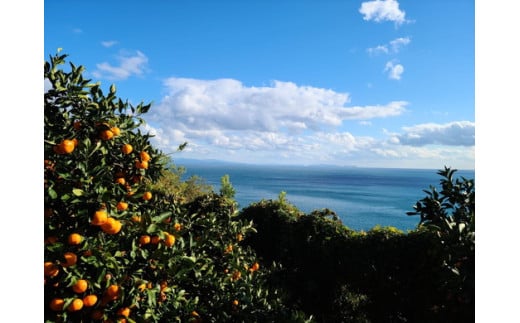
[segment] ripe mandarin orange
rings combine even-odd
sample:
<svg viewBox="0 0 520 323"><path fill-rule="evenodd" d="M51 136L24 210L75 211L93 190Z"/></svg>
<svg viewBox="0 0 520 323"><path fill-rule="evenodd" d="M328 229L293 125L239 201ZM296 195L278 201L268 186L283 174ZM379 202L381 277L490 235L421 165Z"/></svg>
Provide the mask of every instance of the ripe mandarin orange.
<svg viewBox="0 0 520 323"><path fill-rule="evenodd" d="M128 317L130 316L130 312L131 312L130 308L126 307L123 307L119 309L118 308L117 315L121 316Z"/></svg>
<svg viewBox="0 0 520 323"><path fill-rule="evenodd" d="M79 279L72 287L73 291L77 293L82 293L86 291L88 286L88 284L87 280L81 279Z"/></svg>
<svg viewBox="0 0 520 323"><path fill-rule="evenodd" d="M73 140L65 139L59 144L58 149L61 154L69 154L73 152L76 146Z"/></svg>
<svg viewBox="0 0 520 323"><path fill-rule="evenodd" d="M107 222L101 225L101 228L105 233L110 234L116 234L120 231L122 227L122 223L118 220L114 219L116 218L109 217L107 220Z"/></svg>
<svg viewBox="0 0 520 323"><path fill-rule="evenodd" d="M80 234L76 233L73 233L69 235L68 239L68 243L71 245L79 245L81 242L83 238Z"/></svg>
<svg viewBox="0 0 520 323"><path fill-rule="evenodd" d="M151 241L151 237L148 235L144 235L140 236L139 240L139 244L141 245L145 245L150 243Z"/></svg>
<svg viewBox="0 0 520 323"><path fill-rule="evenodd" d="M97 302L98 298L96 295L92 294L88 295L83 298L83 303L85 307L90 307L94 306Z"/></svg>
<svg viewBox="0 0 520 323"><path fill-rule="evenodd" d="M166 234L166 238L165 236L164 242L167 247L170 247L174 245L175 241L176 240L174 235L167 233Z"/></svg>
<svg viewBox="0 0 520 323"><path fill-rule="evenodd" d="M100 138L106 141L112 139L114 137L114 133L110 130L104 130L100 132Z"/></svg>
<svg viewBox="0 0 520 323"><path fill-rule="evenodd" d="M128 203L121 201L117 203L116 207L118 211L124 211L128 209Z"/></svg>
<svg viewBox="0 0 520 323"><path fill-rule="evenodd" d="M135 163L135 167L138 169L148 169L149 163L148 165L148 161L142 161L136 160Z"/></svg>
<svg viewBox="0 0 520 323"><path fill-rule="evenodd" d="M81 310L83 307L83 300L78 298L77 298L72 301L67 308L67 309L69 312L73 312Z"/></svg>
<svg viewBox="0 0 520 323"><path fill-rule="evenodd" d="M149 154L145 151L141 151L140 154L140 156L141 160L147 162L151 160L151 158Z"/></svg>
<svg viewBox="0 0 520 323"><path fill-rule="evenodd" d="M102 209L95 212L91 222L92 225L102 225L107 222L108 216L107 211L104 209Z"/></svg>
<svg viewBox="0 0 520 323"><path fill-rule="evenodd" d="M152 199L152 193L148 191L144 193L142 199L143 197L143 200L147 201Z"/></svg>
<svg viewBox="0 0 520 323"><path fill-rule="evenodd" d="M60 298L55 298L53 299L52 299L49 305L50 305L50 308L54 311L62 311L63 309L64 303L64 299Z"/></svg>
<svg viewBox="0 0 520 323"><path fill-rule="evenodd" d="M132 145L128 144L124 144L121 149L123 153L124 154L128 155L129 154L133 151L133 149Z"/></svg>
<svg viewBox="0 0 520 323"><path fill-rule="evenodd" d="M114 136L119 136L121 132L120 129L121 128L115 127L111 127L110 131L112 132Z"/></svg>
<svg viewBox="0 0 520 323"><path fill-rule="evenodd" d="M62 266L67 267L75 265L77 262L77 256L75 253L71 252L66 252L64 255L65 263L62 263Z"/></svg>
<svg viewBox="0 0 520 323"><path fill-rule="evenodd" d="M109 286L106 291L106 294L109 299L113 299L117 298L119 294L120 288L118 285L114 284L113 284Z"/></svg>

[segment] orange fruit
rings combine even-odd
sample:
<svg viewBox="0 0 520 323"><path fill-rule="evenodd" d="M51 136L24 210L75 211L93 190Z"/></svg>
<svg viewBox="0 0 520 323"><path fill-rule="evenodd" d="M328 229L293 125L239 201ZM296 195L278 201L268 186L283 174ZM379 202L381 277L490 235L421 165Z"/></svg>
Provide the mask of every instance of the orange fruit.
<svg viewBox="0 0 520 323"><path fill-rule="evenodd" d="M144 193L142 199L143 197L143 200L147 201L152 199L152 193L148 191Z"/></svg>
<svg viewBox="0 0 520 323"><path fill-rule="evenodd" d="M150 243L151 241L151 239L149 235L142 235L139 239L139 244L141 245L145 245Z"/></svg>
<svg viewBox="0 0 520 323"><path fill-rule="evenodd" d="M117 210L122 211L124 211L128 209L128 203L121 201L119 202L118 202L116 206Z"/></svg>
<svg viewBox="0 0 520 323"><path fill-rule="evenodd" d="M233 247L231 244L229 245L225 248L225 253L231 253L233 251Z"/></svg>
<svg viewBox="0 0 520 323"><path fill-rule="evenodd" d="M232 303L234 306L238 306L239 305L239 301L235 299L235 301L234 299Z"/></svg>
<svg viewBox="0 0 520 323"><path fill-rule="evenodd" d="M109 140L113 138L114 137L114 133L110 130L104 130L100 132L100 138L104 140Z"/></svg>
<svg viewBox="0 0 520 323"><path fill-rule="evenodd" d="M145 283L143 283L139 285L138 288L139 291L142 292L145 290L146 290L147 286Z"/></svg>
<svg viewBox="0 0 520 323"><path fill-rule="evenodd" d="M51 278L57 276L59 273L59 268L52 262L44 262L44 276L51 277Z"/></svg>
<svg viewBox="0 0 520 323"><path fill-rule="evenodd" d="M124 177L120 177L116 178L115 182L119 184L124 185L126 184L126 181Z"/></svg>
<svg viewBox="0 0 520 323"><path fill-rule="evenodd" d="M135 163L135 167L139 169L148 169L148 161L142 161L136 160Z"/></svg>
<svg viewBox="0 0 520 323"><path fill-rule="evenodd" d="M135 215L132 215L131 220L132 222L137 223L141 222L141 217L137 215L133 214Z"/></svg>
<svg viewBox="0 0 520 323"><path fill-rule="evenodd" d="M108 215L105 209L102 209L95 212L91 222L92 225L102 225L107 222L108 216Z"/></svg>
<svg viewBox="0 0 520 323"><path fill-rule="evenodd" d="M109 299L113 299L117 298L119 294L120 288L118 285L114 284L113 284L109 286L106 291L106 294Z"/></svg>
<svg viewBox="0 0 520 323"><path fill-rule="evenodd" d="M121 149L123 153L124 154L128 155L129 154L133 151L133 149L132 145L128 144L124 144Z"/></svg>
<svg viewBox="0 0 520 323"><path fill-rule="evenodd" d="M101 225L101 229L104 230L102 231L108 234L116 234L120 231L122 227L122 223L118 220L115 219L111 217L110 216L107 220L107 222Z"/></svg>
<svg viewBox="0 0 520 323"><path fill-rule="evenodd" d="M243 235L240 233L239 232L236 236L237 241L239 241L239 242L243 240Z"/></svg>
<svg viewBox="0 0 520 323"><path fill-rule="evenodd" d="M73 312L81 310L83 307L83 300L78 298L75 299L71 302L73 303L70 303L67 309L69 312Z"/></svg>
<svg viewBox="0 0 520 323"><path fill-rule="evenodd" d="M168 286L168 285L167 281L161 281L160 284L160 291L164 291Z"/></svg>
<svg viewBox="0 0 520 323"><path fill-rule="evenodd" d="M88 295L83 298L83 303L85 307L90 307L94 306L97 302L98 298L96 295L92 294Z"/></svg>
<svg viewBox="0 0 520 323"><path fill-rule="evenodd" d="M72 153L76 146L73 140L65 139L58 145L58 152L61 154L68 154Z"/></svg>
<svg viewBox="0 0 520 323"><path fill-rule="evenodd" d="M145 151L141 151L140 153L140 157L143 162L147 162L151 160L151 158L149 154Z"/></svg>
<svg viewBox="0 0 520 323"><path fill-rule="evenodd" d="M175 241L176 240L174 235L167 233L166 234L166 238L165 236L164 242L167 247L170 247L174 245Z"/></svg>
<svg viewBox="0 0 520 323"><path fill-rule="evenodd" d="M119 309L118 308L117 315L121 316L128 317L130 316L130 312L131 312L130 308L126 307L123 307Z"/></svg>
<svg viewBox="0 0 520 323"><path fill-rule="evenodd" d="M160 237L158 236L152 236L151 239L150 243L153 244L158 244L160 241Z"/></svg>
<svg viewBox="0 0 520 323"><path fill-rule="evenodd" d="M120 132L120 128L116 127L111 127L110 130L113 134L115 136L116 136L120 135L121 131Z"/></svg>
<svg viewBox="0 0 520 323"><path fill-rule="evenodd" d="M83 238L80 234L76 233L73 233L69 235L68 239L68 243L71 245L79 245L81 242Z"/></svg>
<svg viewBox="0 0 520 323"><path fill-rule="evenodd" d="M56 236L51 236L47 238L46 238L44 242L46 244L53 244L57 242L58 240Z"/></svg>
<svg viewBox="0 0 520 323"><path fill-rule="evenodd" d="M232 276L232 280L235 281L241 278L241 272L239 271L234 271Z"/></svg>
<svg viewBox="0 0 520 323"><path fill-rule="evenodd" d="M251 272L256 271L259 269L259 264L260 263L256 262L251 266L251 268L249 269Z"/></svg>
<svg viewBox="0 0 520 323"><path fill-rule="evenodd" d="M178 232L179 231L182 229L182 225L178 223L175 223L174 226L174 230Z"/></svg>
<svg viewBox="0 0 520 323"><path fill-rule="evenodd" d="M83 279L79 279L72 287L73 291L77 293L82 293L86 291L88 286L88 282L87 281Z"/></svg>
<svg viewBox="0 0 520 323"><path fill-rule="evenodd" d="M67 267L75 265L77 262L77 256L75 253L71 252L66 252L64 255L65 263L62 263L62 266Z"/></svg>
<svg viewBox="0 0 520 323"><path fill-rule="evenodd" d="M62 311L63 309L64 304L64 300L61 298L55 298L51 300L50 304L49 304L51 309L54 311Z"/></svg>

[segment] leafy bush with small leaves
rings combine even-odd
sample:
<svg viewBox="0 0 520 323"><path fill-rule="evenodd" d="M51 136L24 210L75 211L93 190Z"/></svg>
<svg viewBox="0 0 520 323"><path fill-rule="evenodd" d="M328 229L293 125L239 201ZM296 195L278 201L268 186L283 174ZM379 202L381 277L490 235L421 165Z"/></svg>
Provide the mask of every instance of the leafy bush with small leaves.
<svg viewBox="0 0 520 323"><path fill-rule="evenodd" d="M258 322L272 321L273 317L291 318L292 313L282 306L276 291L264 287L269 269L242 240L254 232L251 223L237 218L236 203L227 197L210 192L194 191L185 187L170 191L157 183L164 177L169 159L150 144L151 135L141 132L142 116L152 106L143 104L135 106L117 97L114 84L105 94L99 84L83 78L84 68L70 63L67 71L63 66L68 56L57 53L44 63L44 78L51 86L44 96L44 276L44 321L49 322L125 321L130 322ZM181 196L191 190L187 199Z"/></svg>

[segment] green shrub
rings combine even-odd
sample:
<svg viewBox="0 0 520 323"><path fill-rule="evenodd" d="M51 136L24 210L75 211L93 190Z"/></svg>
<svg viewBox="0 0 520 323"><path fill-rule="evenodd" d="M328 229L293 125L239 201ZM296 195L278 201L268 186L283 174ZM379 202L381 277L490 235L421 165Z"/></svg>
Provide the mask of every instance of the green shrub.
<svg viewBox="0 0 520 323"><path fill-rule="evenodd" d="M237 218L236 203L227 197L198 189L193 183L167 188L167 180L176 180L174 173L167 173L168 159L150 143L151 136L140 131L143 116L152 106L143 104L135 106L117 97L114 84L105 94L99 85L83 78L84 68L70 63L68 71L62 68L68 55L55 54L44 65L44 77L52 86L44 95L44 235L44 321L49 322L88 322L93 320L116 321L125 317L130 322L264 322L280 317L290 319L295 315L280 303L277 291L266 287L266 279L270 266L260 261L252 250L243 244L241 235L248 236L254 233L251 223ZM86 290L72 287L79 281Z"/></svg>

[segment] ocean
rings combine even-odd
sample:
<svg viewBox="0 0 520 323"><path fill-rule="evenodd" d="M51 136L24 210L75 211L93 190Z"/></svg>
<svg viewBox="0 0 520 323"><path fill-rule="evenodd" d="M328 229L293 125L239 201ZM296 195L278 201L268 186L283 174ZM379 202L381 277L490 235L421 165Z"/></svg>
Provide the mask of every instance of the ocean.
<svg viewBox="0 0 520 323"><path fill-rule="evenodd" d="M405 213L413 210L413 205L426 195L422 190L429 189L430 185L440 188L438 170L410 169L368 168L329 166L281 166L236 164L187 161L175 164L185 168L184 180L194 175L203 179L205 183L213 186L216 192L220 190L221 177L229 174L230 181L235 190L235 198L241 208L264 199L277 199L281 191L286 192L286 199L302 211L308 213L312 211L327 208L335 212L347 227L357 230L368 230L377 225L395 227L404 231L416 228L419 221L419 216L409 216ZM474 179L474 170L457 170L456 175Z"/></svg>

